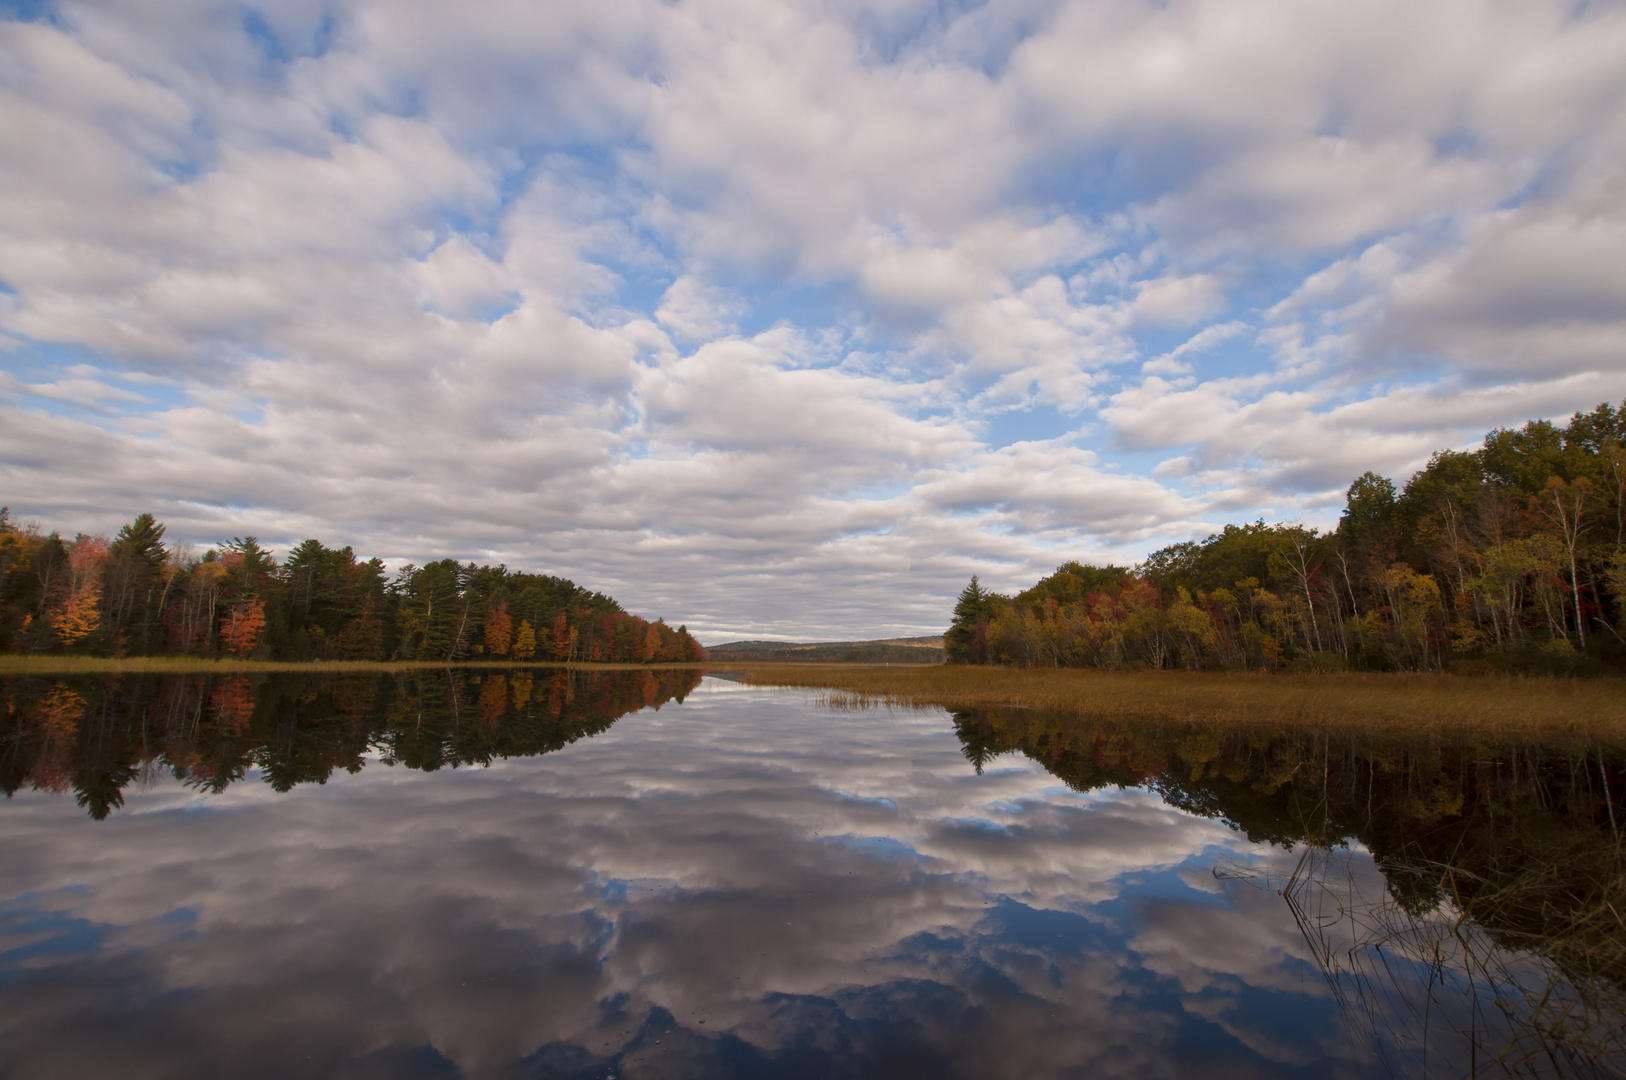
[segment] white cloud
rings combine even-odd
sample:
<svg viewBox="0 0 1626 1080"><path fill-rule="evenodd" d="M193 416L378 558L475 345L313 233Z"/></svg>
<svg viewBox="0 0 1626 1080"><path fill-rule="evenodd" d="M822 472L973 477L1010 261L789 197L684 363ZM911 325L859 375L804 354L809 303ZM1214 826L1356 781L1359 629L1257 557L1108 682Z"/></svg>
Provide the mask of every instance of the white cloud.
<svg viewBox="0 0 1626 1080"><path fill-rule="evenodd" d="M1345 137L1315 136L1241 155L1211 171L1190 189L1161 200L1152 212L1163 228L1207 247L1228 234L1237 241L1288 253L1304 250L1338 250L1365 237L1382 235L1400 227L1425 226L1443 215L1489 209L1529 179L1529 165L1492 163L1441 155L1427 137L1412 135L1379 141L1359 141Z"/></svg>
<svg viewBox="0 0 1626 1080"><path fill-rule="evenodd" d="M683 275L674 281L663 295L655 316L658 322L685 341L698 342L722 336L732 331L736 322L745 312L745 305L736 298L729 297L723 290L706 285L690 275Z"/></svg>
<svg viewBox="0 0 1626 1080"><path fill-rule="evenodd" d="M1510 210L1484 219L1466 235L1464 244L1392 279L1392 301L1384 308L1374 332L1375 346L1446 357L1466 371L1493 376L1570 373L1619 367L1619 358L1626 354L1626 268L1618 254L1626 245L1626 214L1615 208L1582 213L1545 208Z"/></svg>
<svg viewBox="0 0 1626 1080"><path fill-rule="evenodd" d="M1190 363L1182 358L1199 354L1245 334L1249 328L1247 323L1237 320L1208 326L1167 353L1142 363L1141 370L1143 374L1176 376L1189 374L1192 369Z"/></svg>
<svg viewBox="0 0 1626 1080"><path fill-rule="evenodd" d="M1222 284L1214 275L1202 274L1183 277L1166 276L1141 283L1131 310L1136 323L1154 326L1184 327L1200 322L1222 311L1225 301Z"/></svg>
<svg viewBox="0 0 1626 1080"><path fill-rule="evenodd" d="M513 282L500 265L494 262L463 236L454 236L439 245L418 264L426 307L452 317L471 316L503 303L512 288Z"/></svg>

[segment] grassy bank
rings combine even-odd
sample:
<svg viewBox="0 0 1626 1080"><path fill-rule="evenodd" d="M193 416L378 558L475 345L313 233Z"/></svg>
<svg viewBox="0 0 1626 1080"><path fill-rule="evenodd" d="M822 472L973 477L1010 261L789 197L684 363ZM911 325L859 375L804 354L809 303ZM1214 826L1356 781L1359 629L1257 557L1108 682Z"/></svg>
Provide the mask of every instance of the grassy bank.
<svg viewBox="0 0 1626 1080"><path fill-rule="evenodd" d="M1107 672L1073 669L1021 669L994 667L791 668L752 668L747 677L752 684L824 690L829 705L939 707L955 710L1010 706L1099 718L1190 721L1274 727L1332 726L1398 733L1564 738L1626 746L1626 679L1536 679L1416 674L1269 675L1169 672Z"/></svg>

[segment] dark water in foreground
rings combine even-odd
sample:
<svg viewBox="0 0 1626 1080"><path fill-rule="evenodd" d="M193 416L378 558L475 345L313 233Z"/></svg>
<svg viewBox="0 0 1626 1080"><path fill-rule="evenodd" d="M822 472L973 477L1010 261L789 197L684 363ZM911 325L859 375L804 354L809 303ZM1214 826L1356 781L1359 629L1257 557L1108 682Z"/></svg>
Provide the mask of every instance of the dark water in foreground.
<svg viewBox="0 0 1626 1080"><path fill-rule="evenodd" d="M1024 714L847 712L816 708L802 695L687 674L511 677L455 675L10 681L0 728L0 918L0 1076L689 1077L879 1077L1620 1075L1618 926L1622 761L1581 747L1381 745L1345 738L1112 727Z"/></svg>

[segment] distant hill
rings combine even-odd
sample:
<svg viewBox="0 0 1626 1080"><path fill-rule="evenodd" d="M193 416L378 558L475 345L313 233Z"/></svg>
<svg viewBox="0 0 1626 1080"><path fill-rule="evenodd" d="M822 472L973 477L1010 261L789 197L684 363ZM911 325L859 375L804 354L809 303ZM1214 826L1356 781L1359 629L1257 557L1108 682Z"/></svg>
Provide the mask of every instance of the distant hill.
<svg viewBox="0 0 1626 1080"><path fill-rule="evenodd" d="M862 663L935 664L944 661L943 636L935 635L922 637L840 642L795 642L756 640L736 641L708 647L707 654L711 661Z"/></svg>

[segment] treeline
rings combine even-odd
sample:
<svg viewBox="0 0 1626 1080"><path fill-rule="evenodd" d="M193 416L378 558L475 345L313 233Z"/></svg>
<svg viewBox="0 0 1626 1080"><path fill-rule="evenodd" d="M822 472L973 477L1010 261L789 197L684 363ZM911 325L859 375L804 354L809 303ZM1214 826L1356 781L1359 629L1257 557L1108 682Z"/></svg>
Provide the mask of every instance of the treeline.
<svg viewBox="0 0 1626 1080"><path fill-rule="evenodd" d="M1014 597L986 592L975 577L959 598L945 645L950 663L1262 670L1422 670L1490 668L1557 672L1621 667L1626 657L1626 409L1604 404L1561 427L1543 419L1491 432L1474 452L1440 451L1398 491L1392 481L1368 471L1349 486L1344 514L1331 534L1293 524L1233 524L1206 539L1165 547L1134 568L1071 563Z"/></svg>
<svg viewBox="0 0 1626 1080"><path fill-rule="evenodd" d="M81 534L71 539L12 523L8 510L0 507L0 650L114 656L177 655L271 659L602 661L644 663L700 660L706 653L687 631L630 615L613 599L560 578L448 560L403 567L391 576L380 559L360 560L350 547L333 549L307 539L280 562L253 537L238 538L195 557L185 545L165 546L165 527L148 514L140 515L111 538Z"/></svg>
<svg viewBox="0 0 1626 1080"><path fill-rule="evenodd" d="M944 661L941 647L897 641L861 641L806 643L767 641L739 641L715 645L708 649L708 658L715 661L752 662L903 664L939 664Z"/></svg>

